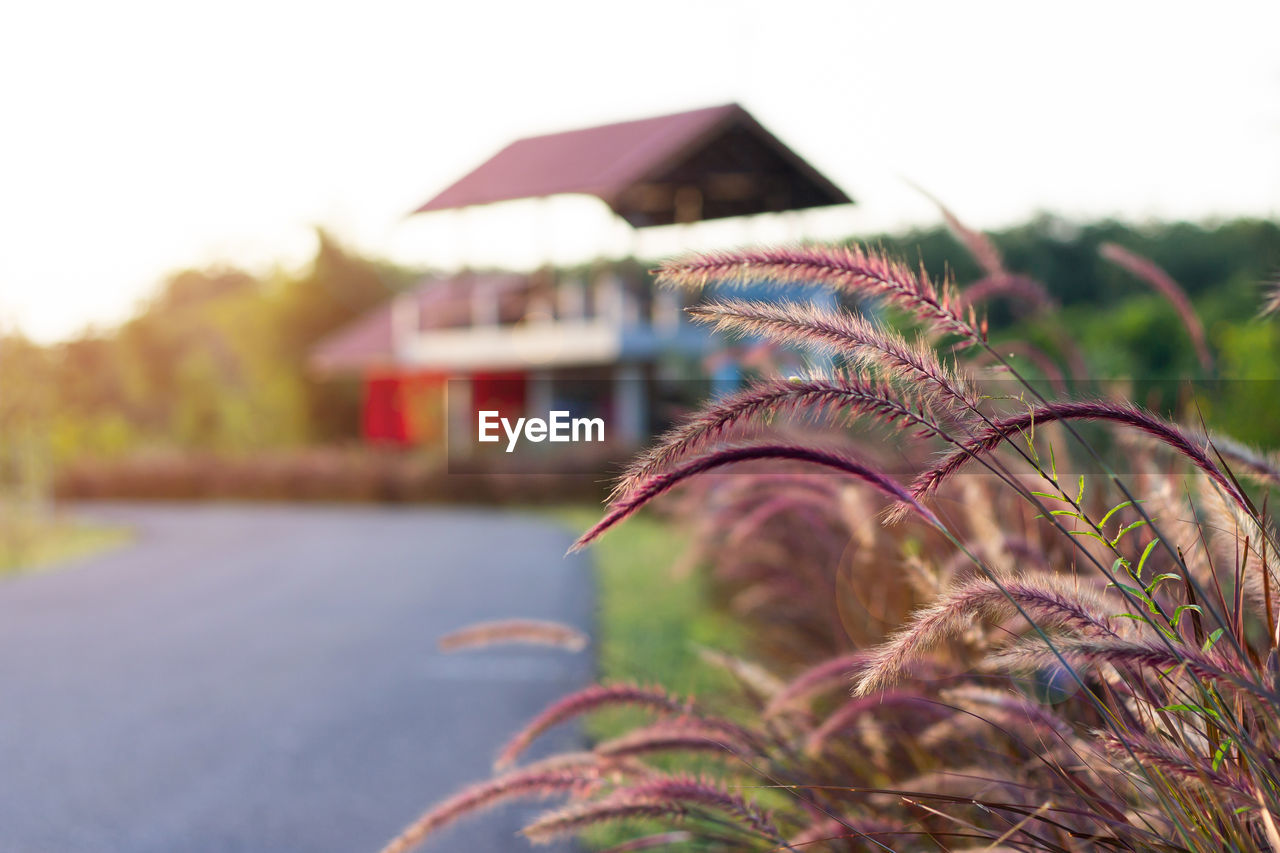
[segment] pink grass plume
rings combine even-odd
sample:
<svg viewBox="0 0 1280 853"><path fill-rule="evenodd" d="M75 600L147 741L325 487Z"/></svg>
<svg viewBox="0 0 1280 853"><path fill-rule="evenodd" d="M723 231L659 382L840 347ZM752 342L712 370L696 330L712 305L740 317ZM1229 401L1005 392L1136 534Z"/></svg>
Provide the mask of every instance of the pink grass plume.
<svg viewBox="0 0 1280 853"><path fill-rule="evenodd" d="M572 652L583 651L590 639L576 628L555 621L522 619L509 619L475 623L444 635L437 642L438 649L443 652L453 652L505 644L534 645L553 647Z"/></svg>

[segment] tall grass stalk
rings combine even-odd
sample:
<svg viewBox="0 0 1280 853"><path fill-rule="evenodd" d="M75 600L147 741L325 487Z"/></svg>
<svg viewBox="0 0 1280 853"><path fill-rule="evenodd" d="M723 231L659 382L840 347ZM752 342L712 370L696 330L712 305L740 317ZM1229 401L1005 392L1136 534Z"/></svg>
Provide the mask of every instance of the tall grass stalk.
<svg viewBox="0 0 1280 853"><path fill-rule="evenodd" d="M821 374L767 378L707 406L657 441L619 480L603 519L575 543L582 548L651 502L675 503L700 518L696 557L724 591L728 609L759 630L761 662L709 656L742 684L739 704L709 709L656 688L616 685L591 688L552 705L502 751L497 790L524 791L515 763L529 742L549 726L616 704L646 708L650 721L552 772L579 780L560 791L570 802L536 820L525 833L539 842L607 823L635 827L634 850L658 837L673 850L1280 850L1280 578L1267 491L1280 483L1276 460L1210 432L1114 398L1070 398L1059 381L1051 399L990 342L976 308L993 296L1021 298L1041 312L1054 310L1036 282L1008 270L996 246L943 209L948 222L985 272L969 289L938 281L874 249L809 247L713 254L670 262L655 272L662 284L683 287L803 283L893 305L915 324L915 336L846 310L715 297L693 311L718 329L830 354L835 366ZM1203 328L1176 283L1139 255L1108 245L1104 256L1147 280L1176 306L1206 372L1214 363ZM441 811L452 819L466 797L448 801L410 827L414 844ZM687 776L669 768L714 754L705 776ZM998 366L1004 387L992 386L979 364ZM910 467L909 483L889 473L886 462ZM887 452L889 434L909 439Z"/></svg>

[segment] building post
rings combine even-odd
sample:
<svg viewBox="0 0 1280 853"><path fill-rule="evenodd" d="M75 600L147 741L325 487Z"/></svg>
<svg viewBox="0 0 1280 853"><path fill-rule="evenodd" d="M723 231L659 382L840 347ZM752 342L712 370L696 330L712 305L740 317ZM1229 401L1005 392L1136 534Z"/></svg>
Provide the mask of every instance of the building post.
<svg viewBox="0 0 1280 853"><path fill-rule="evenodd" d="M445 383L446 391L445 411L446 415L446 455L449 462L465 460L469 458L474 447L473 438L477 433L478 426L471 378L449 378Z"/></svg>
<svg viewBox="0 0 1280 853"><path fill-rule="evenodd" d="M526 412L533 417L546 417L554 405L554 394L552 373L547 370L537 370L529 372L526 379L527 384L526 399Z"/></svg>
<svg viewBox="0 0 1280 853"><path fill-rule="evenodd" d="M636 364L622 364L615 369L614 390L613 422L610 426L615 440L625 446L634 446L640 444L647 436L647 427L648 415L647 406L648 396L643 373Z"/></svg>
<svg viewBox="0 0 1280 853"><path fill-rule="evenodd" d="M403 291L392 297L391 310L391 349L397 360L402 363L410 360L420 323L419 310L416 293L412 291Z"/></svg>

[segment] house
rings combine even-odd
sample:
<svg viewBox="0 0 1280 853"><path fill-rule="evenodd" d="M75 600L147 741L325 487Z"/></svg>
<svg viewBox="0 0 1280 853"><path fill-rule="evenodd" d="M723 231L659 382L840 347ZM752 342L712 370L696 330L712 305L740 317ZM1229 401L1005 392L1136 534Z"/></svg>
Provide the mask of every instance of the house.
<svg viewBox="0 0 1280 853"><path fill-rule="evenodd" d="M679 393L679 381L708 375L703 361L713 345L706 331L687 322L682 295L655 289L647 273L634 263L602 263L570 272L546 268L530 273L466 271L427 279L317 344L310 364L321 375L359 375L365 384L361 434L371 442L410 444L437 441L447 435L464 435L482 409L540 416L558 407L606 419L612 441L628 445L642 440L662 424L664 398ZM569 194L595 195L633 229L851 203L851 199L783 144L739 106L729 105L515 141L418 208L416 213L452 210L510 200Z"/></svg>

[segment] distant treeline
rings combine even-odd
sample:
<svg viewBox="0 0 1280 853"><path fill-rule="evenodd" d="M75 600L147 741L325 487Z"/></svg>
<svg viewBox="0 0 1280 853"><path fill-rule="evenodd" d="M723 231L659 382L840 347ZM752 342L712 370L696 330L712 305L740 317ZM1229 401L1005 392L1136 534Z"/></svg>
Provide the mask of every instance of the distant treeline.
<svg viewBox="0 0 1280 853"><path fill-rule="evenodd" d="M1136 226L1110 221L1080 225L1045 216L1022 226L990 235L1010 271L1040 280L1061 309L1014 323L1010 306L996 302L985 306L995 338L1027 339L1067 363L1058 343L1071 339L1100 393L1112 381L1146 383L1151 396L1128 392L1153 408L1172 412L1193 422L1202 420L1243 440L1270 447L1280 446L1280 321L1259 319L1264 287L1280 278L1280 223L1252 218L1205 224L1177 223ZM1209 373L1202 369L1192 342L1173 305L1137 277L1101 256L1100 246L1115 243L1154 261L1189 294L1217 364ZM950 232L941 228L878 238L885 247L913 262L922 261L934 275L950 274L962 286L982 277L979 266ZM1172 381L1192 377L1200 381L1204 393L1181 407Z"/></svg>
<svg viewBox="0 0 1280 853"><path fill-rule="evenodd" d="M1098 255L1099 246L1112 241L1155 261L1194 298L1236 289L1252 303L1238 305L1244 316L1256 311L1257 286L1264 280L1273 280L1280 271L1280 223L1264 220L1242 219L1210 224L1177 223L1136 226L1108 220L1084 225L1073 224L1050 216L1041 216L1027 224L990 235L1004 256L1008 268L1041 280L1062 305L1112 306L1148 289ZM949 268L961 283L978 278L982 271L945 228L872 238L908 260L922 259L935 274Z"/></svg>
<svg viewBox="0 0 1280 853"><path fill-rule="evenodd" d="M7 381L32 386L29 415L45 422L49 453L60 463L83 457L119 457L140 447L235 452L339 442L356 436L360 390L355 382L315 381L306 368L307 353L316 341L384 300L416 278L416 273L352 253L322 231L314 260L302 271L257 276L229 267L183 270L168 277L134 317L117 328L87 331L68 342L43 349L11 341L9 350L22 351L0 366Z"/></svg>

